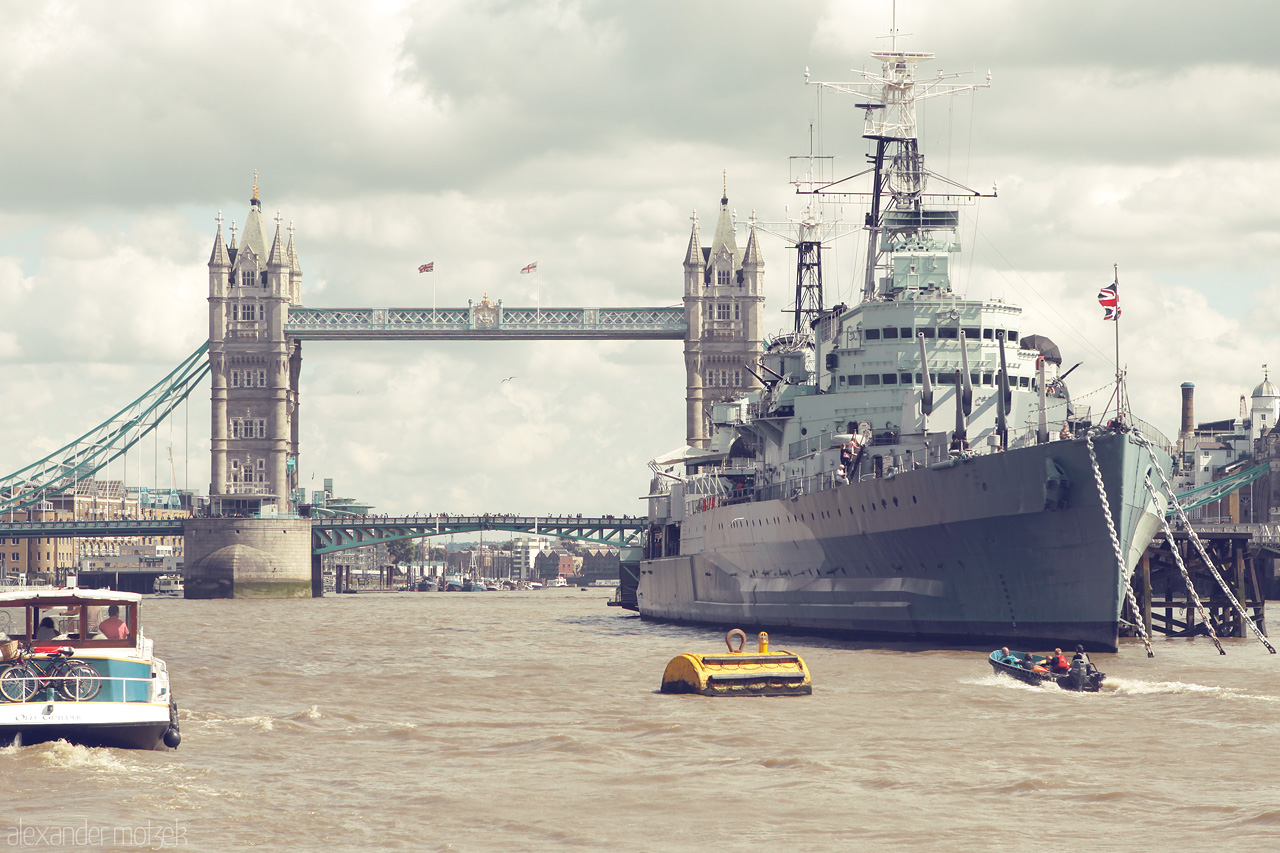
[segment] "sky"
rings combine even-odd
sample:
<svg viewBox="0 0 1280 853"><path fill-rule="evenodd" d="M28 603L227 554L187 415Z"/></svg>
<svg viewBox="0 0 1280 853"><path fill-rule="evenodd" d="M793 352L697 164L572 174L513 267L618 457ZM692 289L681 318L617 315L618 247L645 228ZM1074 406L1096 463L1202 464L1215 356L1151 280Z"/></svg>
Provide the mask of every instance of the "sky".
<svg viewBox="0 0 1280 853"><path fill-rule="evenodd" d="M244 223L256 169L264 214L293 223L307 307L456 307L486 295L509 306L663 306L680 304L691 213L711 230L723 185L740 222L783 223L798 213L788 157L818 150L841 176L862 170L861 114L847 97L817 94L804 80L850 80L886 42L894 12L889 0L841 2L552 2L342 2L323 0L201 3L140 2L124 6L86 2L4 4L0 22L0 475L20 469L96 426L158 381L207 338L207 265L218 215ZM1120 270L1120 348L1134 414L1175 436L1181 382L1195 382L1198 420L1232 418L1269 363L1280 374L1276 332L1280 97L1280 5L1246 1L1220 7L1159 3L903 2L896 9L901 48L937 54L925 71L967 72L992 86L923 109L919 122L929 168L996 197L966 210L957 288L971 298L1000 297L1025 307L1022 334L1046 334L1061 347L1078 405L1102 407L1114 374L1115 324L1103 321L1096 292ZM300 482L373 504L379 512L643 513L650 458L684 444L684 372L681 344L670 342L308 343L303 346ZM208 490L208 386L107 475L147 485ZM766 329L783 330L794 294L794 254L781 237L765 236ZM827 251L827 302L852 301L861 236L852 233ZM830 210L827 218L856 224L860 210Z"/></svg>

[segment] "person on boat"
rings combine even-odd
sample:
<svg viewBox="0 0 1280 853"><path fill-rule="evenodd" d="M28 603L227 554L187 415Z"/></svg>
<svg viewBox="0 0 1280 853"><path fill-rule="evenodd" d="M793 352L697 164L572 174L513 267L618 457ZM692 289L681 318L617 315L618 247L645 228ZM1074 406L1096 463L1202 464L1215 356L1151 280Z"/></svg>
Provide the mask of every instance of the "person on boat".
<svg viewBox="0 0 1280 853"><path fill-rule="evenodd" d="M1061 648L1055 648L1053 655L1049 659L1048 666L1051 672L1057 673L1069 671L1070 667L1069 663L1063 654Z"/></svg>
<svg viewBox="0 0 1280 853"><path fill-rule="evenodd" d="M98 630L109 639L129 639L129 629L127 624L119 618L119 607L111 604L108 609L108 618L99 623Z"/></svg>
<svg viewBox="0 0 1280 853"><path fill-rule="evenodd" d="M1036 663L1031 653L1026 652L1021 662L1021 666L1025 669L1034 672L1047 673L1050 671L1045 667Z"/></svg>
<svg viewBox="0 0 1280 853"><path fill-rule="evenodd" d="M56 638L59 633L51 617L46 616L40 622L35 633L35 639L40 640L47 640Z"/></svg>
<svg viewBox="0 0 1280 853"><path fill-rule="evenodd" d="M1002 647L1000 651L1000 662L1015 666L1020 665L1020 659L1011 653L1008 647Z"/></svg>
<svg viewBox="0 0 1280 853"><path fill-rule="evenodd" d="M1077 644L1075 654L1072 660L1072 667L1079 666L1083 668L1091 664L1091 662L1084 650L1082 645Z"/></svg>

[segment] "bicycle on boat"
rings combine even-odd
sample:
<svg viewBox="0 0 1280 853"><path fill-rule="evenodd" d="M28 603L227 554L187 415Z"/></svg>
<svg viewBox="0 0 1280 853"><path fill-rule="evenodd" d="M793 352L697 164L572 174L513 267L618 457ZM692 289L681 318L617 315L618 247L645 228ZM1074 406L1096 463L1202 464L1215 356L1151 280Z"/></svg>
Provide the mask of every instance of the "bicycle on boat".
<svg viewBox="0 0 1280 853"><path fill-rule="evenodd" d="M68 646L43 654L32 654L29 645L24 648L20 646L6 649L6 662L0 673L0 697L9 702L29 702L42 692L52 688L60 699L68 701L89 701L97 695L101 687L101 674L90 663L70 657L75 651Z"/></svg>

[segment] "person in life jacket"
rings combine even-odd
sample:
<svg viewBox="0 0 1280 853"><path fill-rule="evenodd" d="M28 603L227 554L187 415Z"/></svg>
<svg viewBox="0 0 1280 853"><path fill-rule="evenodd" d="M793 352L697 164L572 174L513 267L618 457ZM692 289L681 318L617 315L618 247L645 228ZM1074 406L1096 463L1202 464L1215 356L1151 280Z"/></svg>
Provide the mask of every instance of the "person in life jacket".
<svg viewBox="0 0 1280 853"><path fill-rule="evenodd" d="M1078 644L1076 647L1076 652L1072 660L1072 667L1078 665L1083 668L1087 668L1091 663L1090 659L1085 652L1082 645Z"/></svg>
<svg viewBox="0 0 1280 853"><path fill-rule="evenodd" d="M1053 655L1049 656L1048 666L1051 671L1056 673L1069 671L1070 664L1065 657L1060 648L1055 648Z"/></svg>
<svg viewBox="0 0 1280 853"><path fill-rule="evenodd" d="M1021 663L1022 668L1035 672L1047 673L1050 671L1045 667L1035 662L1032 653L1026 652Z"/></svg>

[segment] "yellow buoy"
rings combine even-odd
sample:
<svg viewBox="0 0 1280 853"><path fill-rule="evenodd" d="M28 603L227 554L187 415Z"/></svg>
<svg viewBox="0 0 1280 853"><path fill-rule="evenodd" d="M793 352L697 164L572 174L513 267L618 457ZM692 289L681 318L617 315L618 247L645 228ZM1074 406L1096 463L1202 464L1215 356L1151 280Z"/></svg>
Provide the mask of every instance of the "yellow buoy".
<svg viewBox="0 0 1280 853"><path fill-rule="evenodd" d="M769 651L767 632L759 632L757 654L743 652L747 636L741 629L734 629L725 634L729 653L710 655L682 654L673 659L666 667L661 686L662 693L695 693L710 696L740 696L809 695L812 691L810 675L802 658L788 651Z"/></svg>

